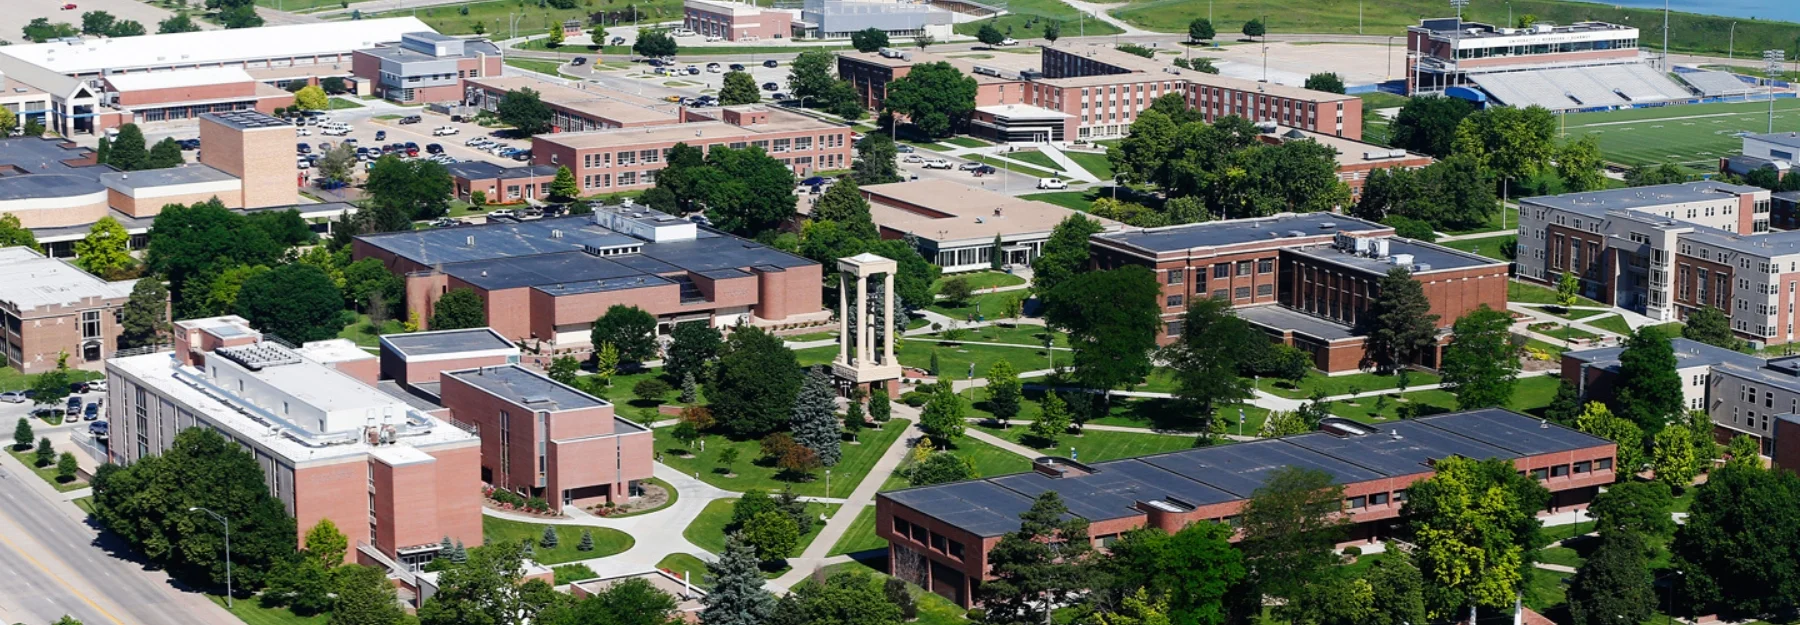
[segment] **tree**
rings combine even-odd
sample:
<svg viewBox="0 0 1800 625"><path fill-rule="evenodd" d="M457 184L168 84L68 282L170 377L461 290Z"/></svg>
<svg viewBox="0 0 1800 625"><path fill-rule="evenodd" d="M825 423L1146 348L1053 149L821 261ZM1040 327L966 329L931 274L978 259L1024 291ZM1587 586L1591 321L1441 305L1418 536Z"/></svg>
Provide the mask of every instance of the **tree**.
<svg viewBox="0 0 1800 625"><path fill-rule="evenodd" d="M1618 467L1625 475L1636 474L1644 465L1644 431L1632 420L1617 416L1604 404L1597 402L1589 402L1575 420L1575 428L1580 431L1613 441L1617 444L1616 461Z"/></svg>
<svg viewBox="0 0 1800 625"><path fill-rule="evenodd" d="M595 376L600 379L603 385L610 386L611 377L617 373L620 360L617 348L609 343L602 343L594 352Z"/></svg>
<svg viewBox="0 0 1800 625"><path fill-rule="evenodd" d="M1578 301L1580 288L1580 281L1573 271L1566 271L1561 274L1557 286L1557 304L1566 310Z"/></svg>
<svg viewBox="0 0 1800 625"><path fill-rule="evenodd" d="M199 30L198 25L194 23L187 13L181 12L159 22L158 29L158 34L170 34L188 32L195 32Z"/></svg>
<svg viewBox="0 0 1800 625"><path fill-rule="evenodd" d="M794 401L790 426L796 443L813 451L825 467L835 466L840 458L841 428L836 412L836 396L830 377L820 368L815 367L806 376Z"/></svg>
<svg viewBox="0 0 1800 625"><path fill-rule="evenodd" d="M109 154L105 163L125 171L132 171L144 169L148 156L146 140L140 128L135 124L124 124L118 128L118 135L112 139Z"/></svg>
<svg viewBox="0 0 1800 625"><path fill-rule="evenodd" d="M741 539L753 548L765 566L784 560L797 548L800 531L792 518L786 514L779 511L770 510L758 513L745 522L740 532Z"/></svg>
<svg viewBox="0 0 1800 625"><path fill-rule="evenodd" d="M266 606L273 607L285 606L298 615L314 615L328 610L331 605L332 582L330 572L317 559L303 558L295 558L280 562L271 573L260 602Z"/></svg>
<svg viewBox="0 0 1800 625"><path fill-rule="evenodd" d="M173 138L166 137L154 144L148 153L143 169L163 169L181 166L186 162L182 154L180 146Z"/></svg>
<svg viewBox="0 0 1800 625"><path fill-rule="evenodd" d="M551 185L551 197L565 201L575 199L581 196L580 188L571 170L565 165L559 167Z"/></svg>
<svg viewBox="0 0 1800 625"><path fill-rule="evenodd" d="M117 18L104 11L89 11L81 15L81 33L89 35L106 35L111 29Z"/></svg>
<svg viewBox="0 0 1800 625"><path fill-rule="evenodd" d="M1648 550L1642 537L1631 532L1602 531L1598 545L1570 582L1568 593L1568 610L1575 625L1635 625L1646 622L1654 615L1657 600L1646 556Z"/></svg>
<svg viewBox="0 0 1800 625"><path fill-rule="evenodd" d="M906 115L920 131L931 137L945 137L962 124L975 108L976 80L945 62L915 64L907 75L888 84L884 104L889 110Z"/></svg>
<svg viewBox="0 0 1800 625"><path fill-rule="evenodd" d="M11 110L0 109L0 137L10 137L18 130L18 118Z"/></svg>
<svg viewBox="0 0 1800 625"><path fill-rule="evenodd" d="M1520 365L1510 331L1513 320L1509 313L1491 309L1484 305L1458 319L1453 326L1453 337L1444 354L1442 367L1445 384L1452 387L1457 397L1459 410L1468 410L1506 405L1512 395Z"/></svg>
<svg viewBox="0 0 1800 625"><path fill-rule="evenodd" d="M333 574L337 582L328 625L400 625L406 618L405 612L399 607L394 586L387 578L385 569L358 565L339 567Z"/></svg>
<svg viewBox="0 0 1800 625"><path fill-rule="evenodd" d="M793 352L786 347L782 340L754 327L736 329L725 342L713 381L706 390L714 412L723 417L723 427L740 436L759 436L779 429L790 422L795 398L802 384L803 373Z"/></svg>
<svg viewBox="0 0 1800 625"><path fill-rule="evenodd" d="M1264 22L1259 18L1253 18L1245 23L1241 30L1246 37L1257 38L1265 36L1267 31Z"/></svg>
<svg viewBox="0 0 1800 625"><path fill-rule="evenodd" d="M546 41L548 47L553 48L559 47L565 43L565 37L560 23L550 25L548 31Z"/></svg>
<svg viewBox="0 0 1800 625"><path fill-rule="evenodd" d="M130 236L119 222L108 214L102 217L91 226L87 235L75 243L76 264L85 271L109 280L125 278L138 263L131 255L128 248Z"/></svg>
<svg viewBox="0 0 1800 625"><path fill-rule="evenodd" d="M1392 123L1389 141L1396 147L1441 158L1451 154L1458 126L1468 116L1474 112L1474 108L1467 100L1442 96L1414 96L1403 105Z"/></svg>
<svg viewBox="0 0 1800 625"><path fill-rule="evenodd" d="M922 51L936 42L935 37L928 35L921 35L914 38L914 45Z"/></svg>
<svg viewBox="0 0 1800 625"><path fill-rule="evenodd" d="M1697 488L1687 519L1676 532L1671 548L1675 568L1681 572L1679 592L1682 601L1693 602L1696 614L1714 610L1750 617L1792 609L1794 597L1800 596L1800 564L1790 555L1800 548L1800 518L1790 513L1800 504L1800 478L1788 471L1771 471L1730 465L1712 472L1707 482Z"/></svg>
<svg viewBox="0 0 1800 625"><path fill-rule="evenodd" d="M1377 290L1362 317L1368 337L1368 353L1383 368L1389 370L1405 366L1414 361L1420 352L1435 343L1438 316L1430 313L1430 301L1424 296L1422 284L1413 279L1408 268L1394 267L1377 282Z"/></svg>
<svg viewBox="0 0 1800 625"><path fill-rule="evenodd" d="M1605 177L1601 170L1603 159L1596 135L1586 135L1579 139L1565 143L1557 155L1557 169L1567 192L1581 192L1603 188Z"/></svg>
<svg viewBox="0 0 1800 625"><path fill-rule="evenodd" d="M1594 498L1588 513L1597 519L1597 527L1602 535L1625 533L1648 538L1669 538L1677 528L1670 515L1673 498L1668 484L1658 481L1646 482L1626 479L1616 482Z"/></svg>
<svg viewBox="0 0 1800 625"><path fill-rule="evenodd" d="M946 279L941 286L938 294L943 300L955 304L966 303L973 294L973 288L966 277L958 276Z"/></svg>
<svg viewBox="0 0 1800 625"><path fill-rule="evenodd" d="M342 325L340 313L344 312L341 291L324 272L314 266L296 263L279 266L268 272L252 277L244 283L237 296L235 307L236 313L264 332L280 336L296 344L335 337Z"/></svg>
<svg viewBox="0 0 1800 625"><path fill-rule="evenodd" d="M722 334L708 322L696 321L677 324L673 330L671 340L664 357L664 371L668 376L684 380L705 378L708 364L716 360L723 342Z"/></svg>
<svg viewBox="0 0 1800 625"><path fill-rule="evenodd" d="M1188 37L1190 42L1209 41L1213 40L1216 36L1216 30L1210 19L1204 18L1196 18L1188 23Z"/></svg>
<svg viewBox="0 0 1800 625"><path fill-rule="evenodd" d="M852 236L865 241L875 240L879 236L876 226L873 224L868 201L861 195L857 180L847 179L838 182L825 191L814 204L811 216L814 221L833 221L843 228Z"/></svg>
<svg viewBox="0 0 1800 625"><path fill-rule="evenodd" d="M890 625L902 621L902 610L886 597L882 590L869 575L855 571L839 571L821 579L817 576L802 581L780 600L770 625Z"/></svg>
<svg viewBox="0 0 1800 625"><path fill-rule="evenodd" d="M159 455L144 457L129 465L106 464L99 468L93 477L94 516L99 524L174 578L192 584L223 587L226 570L223 547L223 526L190 509L201 506L231 520L231 559L233 580L239 590L252 591L262 588L278 564L292 560L297 550L295 520L286 514L284 505L270 494L261 465L249 451L210 428L196 427L179 432L170 447Z"/></svg>
<svg viewBox="0 0 1800 625"><path fill-rule="evenodd" d="M885 423L891 419L891 401L886 389L876 389L871 395L868 409L871 418L878 423Z"/></svg>
<svg viewBox="0 0 1800 625"><path fill-rule="evenodd" d="M1099 222L1078 214L1071 214L1057 225L1043 247L1039 257L1032 262L1034 288L1040 295L1049 291L1061 282L1088 268L1089 258L1089 237L1105 230Z"/></svg>
<svg viewBox="0 0 1800 625"><path fill-rule="evenodd" d="M52 39L77 36L78 30L73 26L64 22L51 23L47 17L35 17L27 25L22 28L22 32L25 38L35 43L43 43Z"/></svg>
<svg viewBox="0 0 1800 625"><path fill-rule="evenodd" d="M699 195L697 199L707 207L707 215L719 228L740 236L753 238L775 229L795 216L797 200L792 191L797 182L790 166L769 156L760 148L752 146L741 149L714 147L707 152L704 169L693 173Z"/></svg>
<svg viewBox="0 0 1800 625"><path fill-rule="evenodd" d="M1453 149L1455 153L1471 159L1485 169L1504 179L1522 180L1544 170L1556 154L1557 125L1554 116L1547 110L1537 105L1526 108L1490 107L1470 114L1458 124Z"/></svg>
<svg viewBox="0 0 1800 625"><path fill-rule="evenodd" d="M1688 314L1685 325L1680 334L1685 338L1732 350L1742 350L1745 342L1738 338L1731 328L1729 316L1717 308L1706 306L1702 307Z"/></svg>
<svg viewBox="0 0 1800 625"><path fill-rule="evenodd" d="M1048 392L1040 403L1040 413L1030 426L1030 435L1040 441L1046 449L1056 447L1058 439L1067 432L1073 420L1067 405L1059 393Z"/></svg>
<svg viewBox="0 0 1800 625"><path fill-rule="evenodd" d="M857 156L852 165L852 177L858 184L881 184L901 181L897 159L897 148L892 138L884 134L869 134L856 145ZM832 190L844 184L841 180Z"/></svg>
<svg viewBox="0 0 1800 625"><path fill-rule="evenodd" d="M990 623L1039 623L1047 621L1050 606L1065 604L1089 589L1095 551L1089 538L1087 519L1067 514L1067 508L1054 490L1037 496L1031 508L1020 515L1020 529L1006 533L987 556L993 580L983 583L977 591Z"/></svg>
<svg viewBox="0 0 1800 625"><path fill-rule="evenodd" d="M1306 89L1338 94L1343 94L1345 89L1343 78L1334 72L1312 73L1303 84Z"/></svg>
<svg viewBox="0 0 1800 625"><path fill-rule="evenodd" d="M509 90L497 103L495 111L498 118L504 123L513 127L517 134L527 137L548 132L552 126L552 114L548 106L543 103L538 92L528 88L523 88L516 90Z"/></svg>
<svg viewBox="0 0 1800 625"><path fill-rule="evenodd" d="M1046 22L1042 32L1042 37L1053 47L1055 44L1056 40L1060 38L1060 22L1051 20Z"/></svg>
<svg viewBox="0 0 1800 625"><path fill-rule="evenodd" d="M560 595L547 583L539 579L523 580L526 544L510 541L498 541L468 552L466 563L450 567L440 572L437 592L417 610L420 625L502 624L537 622L537 614L561 601Z"/></svg>
<svg viewBox="0 0 1800 625"><path fill-rule="evenodd" d="M964 458L948 452L938 452L927 455L924 460L917 462L905 470L903 474L914 487L971 480L980 477L970 458Z"/></svg>
<svg viewBox="0 0 1800 625"><path fill-rule="evenodd" d="M1620 355L1619 376L1612 408L1615 413L1632 421L1645 431L1657 431L1665 423L1685 413L1685 400L1682 393L1682 380L1676 370L1677 364L1671 344L1658 328L1644 325L1626 339L1624 350Z"/></svg>
<svg viewBox="0 0 1800 625"><path fill-rule="evenodd" d="M976 39L981 43L991 47L997 46L1006 39L1005 34L995 27L991 19L981 25L976 35Z"/></svg>
<svg viewBox="0 0 1800 625"><path fill-rule="evenodd" d="M758 86L752 76L746 72L740 71L730 71L725 74L721 88L718 94L719 103L726 106L748 104L753 104L761 101L761 94Z"/></svg>
<svg viewBox="0 0 1800 625"><path fill-rule="evenodd" d="M363 191L375 206L394 210L413 220L438 218L447 214L454 187L450 174L442 164L426 159L403 160L392 154L377 159L370 169Z"/></svg>
<svg viewBox="0 0 1800 625"><path fill-rule="evenodd" d="M1544 415L1548 420L1566 426L1573 427L1577 416L1581 413L1583 406L1583 401L1577 388L1566 379L1559 381L1558 389L1550 404L1545 408Z"/></svg>
<svg viewBox="0 0 1800 625"><path fill-rule="evenodd" d="M41 468L49 466L55 462L56 454L55 450L50 440L46 437L40 438L34 449L35 458L34 461L34 466Z"/></svg>
<svg viewBox="0 0 1800 625"><path fill-rule="evenodd" d="M350 181L354 173L354 169L358 162L357 155L353 146L349 144L340 143L324 153L315 165L322 179L336 181Z"/></svg>
<svg viewBox="0 0 1800 625"><path fill-rule="evenodd" d="M660 590L644 579L628 579L608 585L603 589L580 600L560 602L540 615L540 622L546 625L676 625L685 623L675 597Z"/></svg>
<svg viewBox="0 0 1800 625"><path fill-rule="evenodd" d="M30 425L28 417L20 417L15 426L14 439L14 450L28 449L32 446L35 436L31 425Z"/></svg>
<svg viewBox="0 0 1800 625"><path fill-rule="evenodd" d="M1725 466L1729 466L1747 469L1762 469L1762 464L1760 450L1760 445L1756 439L1748 435L1740 434L1732 438L1727 448Z"/></svg>
<svg viewBox="0 0 1800 625"><path fill-rule="evenodd" d="M1370 613L1361 621L1366 625L1404 625L1427 623L1427 618L1424 597L1424 580L1411 555L1390 542L1385 557L1375 562L1364 577L1371 589Z"/></svg>
<svg viewBox="0 0 1800 625"><path fill-rule="evenodd" d="M635 306L614 303L592 325L590 340L593 345L611 344L618 349L621 360L628 362L642 362L655 359L658 351L656 336L657 321L654 316Z"/></svg>
<svg viewBox="0 0 1800 625"><path fill-rule="evenodd" d="M813 101L815 107L821 107L828 104L834 87L838 81L833 75L837 57L834 53L820 49L802 51L791 63L787 83L793 97Z"/></svg>
<svg viewBox="0 0 1800 625"><path fill-rule="evenodd" d="M1238 375L1244 358L1267 340L1244 320L1230 312L1230 302L1220 299L1203 297L1191 300L1182 320L1182 330L1175 342L1162 350L1161 356L1175 372L1178 386L1176 396L1193 406L1193 412L1211 418L1219 405L1244 401L1252 397L1250 383Z"/></svg>
<svg viewBox="0 0 1800 625"><path fill-rule="evenodd" d="M833 81L826 95L821 97L822 107L826 112L848 120L860 120L868 113L862 98L853 84L846 79L838 79Z"/></svg>
<svg viewBox="0 0 1800 625"><path fill-rule="evenodd" d="M1108 390L1140 383L1152 369L1151 352L1155 349L1157 336L1163 327L1160 316L1162 307L1161 288L1152 272L1141 266L1129 265L1118 269L1079 273L1042 294L1046 322L1067 332L1074 352L1075 378L1087 388Z"/></svg>
<svg viewBox="0 0 1800 625"><path fill-rule="evenodd" d="M1433 619L1450 618L1458 609L1480 607L1511 608L1532 565L1536 550L1544 544L1536 512L1548 506L1549 492L1538 482L1516 471L1508 459L1471 460L1453 455L1435 462L1435 476L1412 484L1400 515L1416 548L1414 554L1426 582L1427 605Z"/></svg>
<svg viewBox="0 0 1800 625"><path fill-rule="evenodd" d="M319 79L319 86L328 94L336 95L346 93L348 90L344 78L337 76L330 76Z"/></svg>
<svg viewBox="0 0 1800 625"><path fill-rule="evenodd" d="M305 555L315 560L326 569L334 568L344 563L349 549L349 539L338 530L336 525L328 517L321 520L308 530L303 542Z"/></svg>
<svg viewBox="0 0 1800 625"><path fill-rule="evenodd" d="M938 380L930 389L930 396L922 410L919 426L924 433L939 442L941 446L947 446L962 435L966 428L965 416L966 408L964 401L953 389L949 376L940 376Z"/></svg>
<svg viewBox="0 0 1800 625"><path fill-rule="evenodd" d="M1628 170L1625 175L1625 182L1629 187L1650 186L1686 182L1689 178L1680 168L1671 163L1664 163L1660 165L1641 165Z"/></svg>
<svg viewBox="0 0 1800 625"><path fill-rule="evenodd" d="M1652 464L1658 480L1678 492L1689 487L1700 469L1699 460L1696 456L1693 441L1693 436L1687 426L1679 424L1672 424L1655 433L1653 437Z"/></svg>
<svg viewBox="0 0 1800 625"><path fill-rule="evenodd" d="M1249 582L1258 594L1287 599L1291 605L1303 596L1309 581L1324 577L1338 561L1332 547L1344 536L1349 520L1343 513L1343 486L1334 484L1329 474L1315 469L1286 467L1275 470L1263 484L1253 492L1240 514L1241 542Z"/></svg>
<svg viewBox="0 0 1800 625"><path fill-rule="evenodd" d="M640 31L637 36L632 47L632 53L643 57L660 58L670 58L676 56L678 52L678 43L668 32L658 30L656 31Z"/></svg>
<svg viewBox="0 0 1800 625"><path fill-rule="evenodd" d="M75 456L70 452L62 452L58 458L56 465L57 480L64 483L72 481L76 478L79 467Z"/></svg>
<svg viewBox="0 0 1800 625"><path fill-rule="evenodd" d="M0 247L22 246L38 250L39 246L32 231L23 227L19 218L11 213L0 213Z"/></svg>
<svg viewBox="0 0 1800 625"><path fill-rule="evenodd" d="M323 110L329 107L329 100L323 89L315 85L308 85L294 93L295 105L304 110Z"/></svg>
<svg viewBox="0 0 1800 625"><path fill-rule="evenodd" d="M486 303L470 288L456 288L449 291L439 298L433 307L433 313L430 319L429 327L433 330L444 330L474 328L487 326Z"/></svg>
<svg viewBox="0 0 1800 625"><path fill-rule="evenodd" d="M707 564L707 581L712 584L711 590L700 600L704 607L700 613L701 622L711 625L765 625L774 613L777 599L765 589L756 548L748 543L740 534L734 533L727 536L725 549L718 559Z"/></svg>
<svg viewBox="0 0 1800 625"><path fill-rule="evenodd" d="M987 371L988 411L1005 427L1008 421L1020 413L1022 405L1022 386L1012 365L1007 360L999 360Z"/></svg>
<svg viewBox="0 0 1800 625"><path fill-rule="evenodd" d="M261 27L264 23L263 18L255 12L255 7L249 4L242 4L221 10L217 15L218 21L224 24L227 29L250 28Z"/></svg>
<svg viewBox="0 0 1800 625"><path fill-rule="evenodd" d="M1125 597L1135 589L1143 589L1166 600L1170 622L1203 625L1220 625L1227 620L1226 599L1246 576L1242 553L1228 543L1234 532L1231 527L1219 523L1200 522L1190 524L1174 534L1152 529L1127 531L1111 548L1111 555L1099 567L1108 574L1112 595Z"/></svg>
<svg viewBox="0 0 1800 625"><path fill-rule="evenodd" d="M886 31L873 27L868 28L851 34L851 41L853 48L862 53L870 53L889 46L889 39Z"/></svg>

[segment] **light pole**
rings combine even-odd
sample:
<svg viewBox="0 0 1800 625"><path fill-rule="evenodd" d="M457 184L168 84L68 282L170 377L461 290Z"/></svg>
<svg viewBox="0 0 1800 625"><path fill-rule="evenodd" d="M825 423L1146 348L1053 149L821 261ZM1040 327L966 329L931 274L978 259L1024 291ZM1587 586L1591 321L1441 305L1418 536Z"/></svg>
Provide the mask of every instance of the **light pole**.
<svg viewBox="0 0 1800 625"><path fill-rule="evenodd" d="M1387 60L1385 77L1391 80L1392 75L1391 70L1391 66L1393 46L1394 36L1388 36L1387 53Z"/></svg>
<svg viewBox="0 0 1800 625"><path fill-rule="evenodd" d="M1765 50L1763 55L1768 77L1767 89L1769 102L1768 117L1768 133L1773 134L1773 115L1774 107L1773 86L1775 79L1781 75L1781 66L1785 58L1785 51L1780 49Z"/></svg>
<svg viewBox="0 0 1800 625"><path fill-rule="evenodd" d="M831 497L830 481L830 477L831 473L830 469L825 469L826 484L827 486L826 497Z"/></svg>
<svg viewBox="0 0 1800 625"><path fill-rule="evenodd" d="M233 608L232 575L232 566L230 552L230 524L227 518L204 507L190 507L188 512L202 512L220 522L224 528L224 546L226 567L227 605L228 609Z"/></svg>
<svg viewBox="0 0 1800 625"><path fill-rule="evenodd" d="M1734 60L1735 46L1735 27L1737 22L1733 21L1729 32L1728 41L1728 60Z"/></svg>
<svg viewBox="0 0 1800 625"><path fill-rule="evenodd" d="M1663 45L1662 72L1670 72L1668 54L1669 22L1670 9L1669 8L1669 0L1665 0L1665 18L1663 26Z"/></svg>
<svg viewBox="0 0 1800 625"><path fill-rule="evenodd" d="M1470 0L1449 0L1451 6L1457 10L1457 27L1453 37L1453 42L1451 54L1453 63L1454 72L1457 78L1457 83L1460 83L1460 34L1463 30L1462 21L1463 9L1469 4Z"/></svg>

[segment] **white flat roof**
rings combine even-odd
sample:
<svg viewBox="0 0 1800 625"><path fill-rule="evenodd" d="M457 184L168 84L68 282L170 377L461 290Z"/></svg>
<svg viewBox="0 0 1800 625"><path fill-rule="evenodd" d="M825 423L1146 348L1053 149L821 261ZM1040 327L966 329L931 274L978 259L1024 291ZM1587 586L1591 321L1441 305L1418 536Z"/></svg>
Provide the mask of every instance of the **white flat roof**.
<svg viewBox="0 0 1800 625"><path fill-rule="evenodd" d="M8 303L22 311L48 306L77 303L86 298L95 297L105 299L128 297L137 280L109 282L86 272L63 260L46 258L27 247L7 247L0 250L0 302Z"/></svg>
<svg viewBox="0 0 1800 625"><path fill-rule="evenodd" d="M152 72L110 75L105 78L116 91L129 91L190 87L234 83L253 82L254 78L240 67L206 67L163 72Z"/></svg>
<svg viewBox="0 0 1800 625"><path fill-rule="evenodd" d="M434 30L416 17L404 17L204 31L117 38L87 39L79 43L52 43L6 46L0 53L66 75L89 74L174 65L203 65L338 53L373 47L378 43L397 42L404 33Z"/></svg>

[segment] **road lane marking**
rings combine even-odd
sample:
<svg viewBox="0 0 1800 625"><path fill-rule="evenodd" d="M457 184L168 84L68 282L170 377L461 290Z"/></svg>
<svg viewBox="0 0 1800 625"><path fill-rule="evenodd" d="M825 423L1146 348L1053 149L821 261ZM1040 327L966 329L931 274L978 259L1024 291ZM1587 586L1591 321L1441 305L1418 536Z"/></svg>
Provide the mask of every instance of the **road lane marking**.
<svg viewBox="0 0 1800 625"><path fill-rule="evenodd" d="M63 586L71 593L113 623L117 625L124 625L126 624L79 590L72 584L55 573L9 538L4 533L0 533L0 540L28 561L35 567Z"/></svg>

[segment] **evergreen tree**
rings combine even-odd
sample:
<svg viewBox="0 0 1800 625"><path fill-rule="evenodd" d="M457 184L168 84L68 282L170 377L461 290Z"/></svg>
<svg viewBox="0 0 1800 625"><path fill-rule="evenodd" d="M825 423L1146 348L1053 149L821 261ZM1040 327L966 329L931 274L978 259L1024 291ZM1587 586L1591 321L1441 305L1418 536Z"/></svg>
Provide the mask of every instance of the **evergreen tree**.
<svg viewBox="0 0 1800 625"><path fill-rule="evenodd" d="M697 385L694 374L690 372L682 376L681 392L679 397L679 401L685 404L691 404L697 401Z"/></svg>
<svg viewBox="0 0 1800 625"><path fill-rule="evenodd" d="M1550 404L1545 408L1544 417L1551 421L1566 426L1573 427L1576 418L1581 412L1583 404L1579 392L1573 383L1563 378L1559 383L1557 391Z"/></svg>
<svg viewBox="0 0 1800 625"><path fill-rule="evenodd" d="M456 548L446 534L441 541L437 552L436 557L447 562L451 560L454 556Z"/></svg>
<svg viewBox="0 0 1800 625"><path fill-rule="evenodd" d="M1000 359L987 371L987 385L989 410L1004 428L1009 420L1016 416L1020 411L1022 403L1022 385L1010 362Z"/></svg>
<svg viewBox="0 0 1800 625"><path fill-rule="evenodd" d="M1733 350L1740 350L1744 348L1744 341L1736 336L1730 326L1730 318L1721 310L1711 307L1703 307L1687 315L1686 324L1682 327L1681 335L1685 338Z"/></svg>
<svg viewBox="0 0 1800 625"><path fill-rule="evenodd" d="M106 163L124 171L132 171L144 169L148 158L146 139L137 124L125 124L118 128L118 134L112 141Z"/></svg>
<svg viewBox="0 0 1800 625"><path fill-rule="evenodd" d="M1049 606L1064 605L1089 589L1095 550L1088 536L1088 521L1069 514L1059 495L1053 490L1038 496L1030 509L1020 515L1020 529L1006 534L989 554L988 563L995 579L982 585L979 592L991 623L1040 623L1047 622Z"/></svg>
<svg viewBox="0 0 1800 625"><path fill-rule="evenodd" d="M844 419L845 430L850 434L853 440L866 425L866 417L862 401L857 397L852 396L849 401Z"/></svg>
<svg viewBox="0 0 1800 625"><path fill-rule="evenodd" d="M581 538L576 548L579 551L585 552L594 550L595 546L593 537L590 529L583 528Z"/></svg>
<svg viewBox="0 0 1800 625"><path fill-rule="evenodd" d="M1002 270L1004 258L1003 243L1001 236L996 234L990 249L990 269L996 271Z"/></svg>
<svg viewBox="0 0 1800 625"><path fill-rule="evenodd" d="M466 564L469 559L468 551L460 539L456 541L454 552L451 557L451 563L458 565Z"/></svg>
<svg viewBox="0 0 1800 625"><path fill-rule="evenodd" d="M1571 581L1567 594L1570 617L1575 625L1635 625L1648 622L1655 612L1657 599L1646 555L1648 551L1643 537L1633 532L1617 530L1605 530L1600 533L1600 543Z"/></svg>
<svg viewBox="0 0 1800 625"><path fill-rule="evenodd" d="M538 543L545 548L555 548L559 543L559 538L553 526L546 526Z"/></svg>
<svg viewBox="0 0 1800 625"><path fill-rule="evenodd" d="M20 417L15 427L14 438L14 450L21 450L31 447L35 437L32 426L29 422L28 417Z"/></svg>
<svg viewBox="0 0 1800 625"><path fill-rule="evenodd" d="M55 460L55 451L50 440L46 437L41 437L35 448L35 466L40 467L45 467L51 465Z"/></svg>
<svg viewBox="0 0 1800 625"><path fill-rule="evenodd" d="M1368 333L1368 352L1384 368L1390 370L1410 364L1419 352L1435 342L1438 316L1430 313L1430 303L1423 292L1422 285L1414 279L1408 269L1396 266L1378 281L1376 293L1362 317Z"/></svg>
<svg viewBox="0 0 1800 625"><path fill-rule="evenodd" d="M580 197L580 187L568 166L564 165L559 167L550 187L551 197L566 200L570 200Z"/></svg>
<svg viewBox="0 0 1800 625"><path fill-rule="evenodd" d="M807 375L794 402L790 426L795 442L813 451L825 467L835 466L841 456L841 429L836 415L835 394L830 380L821 368L814 368Z"/></svg>
<svg viewBox="0 0 1800 625"><path fill-rule="evenodd" d="M1646 431L1657 431L1668 421L1684 415L1685 401L1682 391L1682 383L1671 343L1662 331L1653 326L1643 326L1627 340L1620 356L1618 383L1612 407L1616 414L1633 422Z"/></svg>
<svg viewBox="0 0 1800 625"><path fill-rule="evenodd" d="M700 613L701 622L707 625L762 625L770 619L774 611L776 599L764 586L764 580L755 548L747 544L739 534L733 533L727 537L725 550L716 561L707 564L707 579L712 589L700 600L704 607Z"/></svg>
<svg viewBox="0 0 1800 625"><path fill-rule="evenodd" d="M678 323L671 333L671 341L664 356L664 371L672 379L683 380L691 376L697 381L705 382L707 365L718 358L723 341L723 334L706 321Z"/></svg>
<svg viewBox="0 0 1800 625"><path fill-rule="evenodd" d="M890 420L892 411L891 402L888 393L885 389L877 389L872 393L869 406L869 412L871 417L878 423L885 423Z"/></svg>

